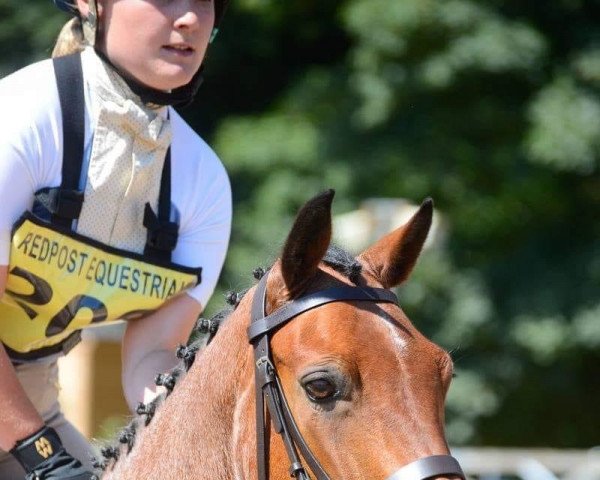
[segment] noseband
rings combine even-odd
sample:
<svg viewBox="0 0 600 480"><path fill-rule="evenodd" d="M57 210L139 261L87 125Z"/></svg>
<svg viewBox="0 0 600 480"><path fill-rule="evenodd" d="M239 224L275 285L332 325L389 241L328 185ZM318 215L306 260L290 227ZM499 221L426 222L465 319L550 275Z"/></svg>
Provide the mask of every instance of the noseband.
<svg viewBox="0 0 600 480"><path fill-rule="evenodd" d="M255 362L257 457L258 480L268 480L269 430L265 417L265 403L275 431L281 435L290 462L289 475L298 480L311 480L301 461L300 453L318 480L331 480L304 440L292 415L283 391L270 351L270 335L280 327L300 314L331 302L348 301L366 301L398 304L397 296L389 290L378 288L342 286L319 291L299 298L266 315L266 289L268 274L265 274L257 286L253 299L251 318L251 324L248 330L249 341L253 345ZM422 458L402 467L386 479L389 480L424 480L443 475L453 475L465 480L461 467L454 457L447 455L435 455Z"/></svg>

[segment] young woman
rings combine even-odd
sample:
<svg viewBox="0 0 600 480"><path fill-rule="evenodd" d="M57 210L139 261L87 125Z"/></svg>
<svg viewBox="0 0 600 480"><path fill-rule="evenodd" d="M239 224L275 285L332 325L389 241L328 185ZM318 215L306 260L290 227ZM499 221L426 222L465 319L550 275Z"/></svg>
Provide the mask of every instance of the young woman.
<svg viewBox="0 0 600 480"><path fill-rule="evenodd" d="M125 397L131 409L156 395L155 375L173 368L177 344L185 343L192 327L213 291L223 263L229 239L231 216L231 194L227 175L218 158L171 107L191 101L199 84L201 63L224 12L227 0L55 0L56 5L76 15L62 31L55 52L61 57L33 64L1 80L0 95L5 112L0 119L0 412L0 479L92 479L88 442L64 419L57 401L57 358L78 343L80 330L92 324L125 319L127 323L123 344L122 378Z"/></svg>

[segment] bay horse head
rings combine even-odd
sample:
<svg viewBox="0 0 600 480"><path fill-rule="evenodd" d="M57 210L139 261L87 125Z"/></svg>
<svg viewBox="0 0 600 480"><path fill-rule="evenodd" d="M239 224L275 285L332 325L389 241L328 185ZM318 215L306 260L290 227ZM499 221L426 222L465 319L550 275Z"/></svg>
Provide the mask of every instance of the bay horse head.
<svg viewBox="0 0 600 480"><path fill-rule="evenodd" d="M330 246L332 190L313 198L301 209L288 236L281 255L264 277L241 299L210 344L196 355L195 361L159 409L153 409L153 421L139 432L134 446L129 443L127 458L116 462L104 478L281 480L293 477L299 479L390 480L465 479L459 465L450 455L444 434L444 401L454 371L449 354L420 334L401 309L390 289L407 280L421 251L431 225L433 204L427 199L407 223L370 246L355 258ZM161 461L156 461L157 452L161 452Z"/></svg>

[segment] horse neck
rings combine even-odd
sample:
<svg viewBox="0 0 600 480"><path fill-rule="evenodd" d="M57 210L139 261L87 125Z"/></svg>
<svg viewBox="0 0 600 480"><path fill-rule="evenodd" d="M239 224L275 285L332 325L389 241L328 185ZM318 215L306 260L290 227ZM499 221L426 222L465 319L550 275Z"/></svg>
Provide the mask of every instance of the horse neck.
<svg viewBox="0 0 600 480"><path fill-rule="evenodd" d="M116 463L113 470L103 479L156 478L171 480L192 477L196 480L245 478L234 464L239 455L234 452L240 449L240 423L244 423L245 414L241 414L238 402L239 392L248 389L253 373L246 330L250 310L243 302L224 323L215 339L197 355L195 362L185 376L179 380L175 389L158 409L150 424L139 433L133 451ZM242 424L241 430L247 430ZM156 457L160 451L160 460Z"/></svg>

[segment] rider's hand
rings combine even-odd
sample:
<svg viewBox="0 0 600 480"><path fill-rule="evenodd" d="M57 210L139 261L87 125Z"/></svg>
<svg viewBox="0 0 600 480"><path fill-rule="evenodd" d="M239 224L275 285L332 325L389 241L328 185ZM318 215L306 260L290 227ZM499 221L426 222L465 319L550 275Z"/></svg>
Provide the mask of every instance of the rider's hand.
<svg viewBox="0 0 600 480"><path fill-rule="evenodd" d="M94 480L98 478L83 466L80 461L76 459L66 452L56 431L45 425L41 430L26 438L17 442L15 446L10 452L19 462L27 472L26 480Z"/></svg>

